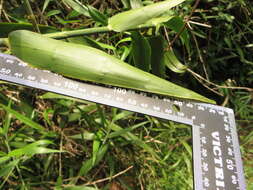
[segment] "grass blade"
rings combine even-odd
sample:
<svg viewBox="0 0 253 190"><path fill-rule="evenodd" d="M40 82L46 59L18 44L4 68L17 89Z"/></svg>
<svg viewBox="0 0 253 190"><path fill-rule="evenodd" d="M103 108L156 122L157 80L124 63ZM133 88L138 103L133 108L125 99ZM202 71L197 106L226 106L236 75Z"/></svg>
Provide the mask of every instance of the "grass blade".
<svg viewBox="0 0 253 190"><path fill-rule="evenodd" d="M28 118L19 113L12 109L2 104L0 104L0 108L1 107L6 111L14 116L19 120L25 124L39 131L40 132L45 132L45 128L44 127L40 125Z"/></svg>

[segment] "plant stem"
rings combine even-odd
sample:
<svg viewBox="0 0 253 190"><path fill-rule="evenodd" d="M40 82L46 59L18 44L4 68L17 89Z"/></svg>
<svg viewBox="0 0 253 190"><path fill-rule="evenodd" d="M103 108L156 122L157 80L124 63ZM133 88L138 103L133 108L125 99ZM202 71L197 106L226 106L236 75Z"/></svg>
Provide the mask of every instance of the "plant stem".
<svg viewBox="0 0 253 190"><path fill-rule="evenodd" d="M185 21L185 23L180 30L176 35L172 41L172 43L171 41L168 48L167 48L168 50L171 49L172 46L175 42L180 36L184 31L187 25L187 24L195 11L197 7L200 2L200 0L196 0L194 5L193 6L193 7L190 14Z"/></svg>
<svg viewBox="0 0 253 190"><path fill-rule="evenodd" d="M56 39L62 39L66 38L79 36L88 34L99 33L108 32L111 30L107 27L94 27L96 28L91 28L75 30L71 31L64 31L52 33L44 34L44 36Z"/></svg>
<svg viewBox="0 0 253 190"><path fill-rule="evenodd" d="M29 0L24 0L24 5L25 3L26 10L28 14L28 16L31 21L33 26L36 31L36 32L40 33L40 30L36 21L35 16L33 13L31 6L29 2Z"/></svg>
<svg viewBox="0 0 253 190"><path fill-rule="evenodd" d="M64 31L52 33L42 34L45 36L51 38L58 39L62 39L79 36L85 35L98 33L102 33L111 32L112 30L107 27L109 26L104 26L106 27L98 27L82 29L69 31ZM150 25L142 25L135 28L129 30L129 31L143 29L154 27L156 26L154 25L148 24ZM8 48L8 38L0 38L0 46L7 46Z"/></svg>
<svg viewBox="0 0 253 190"><path fill-rule="evenodd" d="M82 29L69 31L65 31L53 33L44 34L44 36L56 39L62 39L72 37L80 36L89 34L100 33L104 33L114 31L107 26L103 27L98 27ZM130 29L129 31L143 29L148 28L155 27L155 25L150 24L148 25L142 25L138 26L135 28Z"/></svg>

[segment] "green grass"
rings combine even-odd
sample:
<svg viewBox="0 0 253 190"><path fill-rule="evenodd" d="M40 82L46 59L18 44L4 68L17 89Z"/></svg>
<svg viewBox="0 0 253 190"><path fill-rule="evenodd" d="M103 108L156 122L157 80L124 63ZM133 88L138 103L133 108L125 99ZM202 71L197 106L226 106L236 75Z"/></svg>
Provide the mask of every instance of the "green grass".
<svg viewBox="0 0 253 190"><path fill-rule="evenodd" d="M60 189L73 190L77 189L88 190L98 189L103 190L170 190L193 189L191 127L169 121L161 120L148 116L62 96L37 90L1 82L0 87L0 189ZM252 27L253 3L244 0L222 1L209 0L200 2L191 19L185 30L179 37L174 40L182 25L184 16L191 15L193 1L189 1L169 13L180 15L172 21L166 23L165 27L157 28L141 29L139 34L146 41L157 35L163 36L167 49L169 42L175 41L172 46L177 62L185 64L188 68L182 72L178 69L163 68L164 78L202 94L217 101L219 105L230 107L235 111L237 125L248 190L253 188L252 158L253 154L253 94L252 90L253 86L252 41L253 34ZM11 24L0 23L0 37L5 39L10 31L18 29L31 29L39 27L42 33L53 32L63 30L103 27L107 18L117 13L150 2L141 0L101 1L82 1L97 8L90 12L84 7L78 12L73 10L65 1L47 0L36 2L29 1L35 17L28 17L26 6L18 1L3 1L3 6L0 12L0 22L7 22ZM140 46L133 47L130 33L121 33L108 32L104 33L93 33L83 37L68 38L70 42L84 44L99 48L133 65L137 65L134 50ZM8 53L9 49L3 46L0 51Z"/></svg>

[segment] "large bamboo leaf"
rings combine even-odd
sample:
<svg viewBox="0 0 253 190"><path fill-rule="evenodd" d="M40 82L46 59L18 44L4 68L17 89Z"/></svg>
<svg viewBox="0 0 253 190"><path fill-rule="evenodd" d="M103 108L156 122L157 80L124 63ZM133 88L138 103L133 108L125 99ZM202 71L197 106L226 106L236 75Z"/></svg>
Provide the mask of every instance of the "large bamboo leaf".
<svg viewBox="0 0 253 190"><path fill-rule="evenodd" d="M167 0L165 1L138 8L124 12L115 15L109 19L109 28L115 31L120 32L133 28L145 23L150 19L158 17L162 15L171 8L181 3L186 0Z"/></svg>
<svg viewBox="0 0 253 190"><path fill-rule="evenodd" d="M151 47L151 63L152 73L162 78L164 78L165 72L165 66L163 61L162 60L164 52L164 48L165 42L164 44L164 39L163 37L159 35L160 36L156 36L149 38L149 42Z"/></svg>
<svg viewBox="0 0 253 190"><path fill-rule="evenodd" d="M59 41L45 37L41 35L27 31L16 31L8 35L12 53L24 61L36 67L49 70L63 75L82 80L86 80L106 84L135 89L173 97L191 99L213 103L214 102L192 91L179 86L149 73L136 68L112 56L111 56L100 50L86 46Z"/></svg>
<svg viewBox="0 0 253 190"><path fill-rule="evenodd" d="M148 72L150 69L151 51L151 49L148 40L142 36L139 32L133 32L131 33L132 41L132 53L135 66L140 69Z"/></svg>

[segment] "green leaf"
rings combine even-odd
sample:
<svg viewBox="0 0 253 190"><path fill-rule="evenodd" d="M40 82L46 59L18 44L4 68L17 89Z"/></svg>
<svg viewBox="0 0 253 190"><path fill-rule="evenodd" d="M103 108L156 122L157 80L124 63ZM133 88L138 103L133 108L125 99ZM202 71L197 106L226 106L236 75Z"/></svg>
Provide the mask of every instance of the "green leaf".
<svg viewBox="0 0 253 190"><path fill-rule="evenodd" d="M45 10L48 6L48 4L53 0L45 0L44 5L43 3L42 14L43 14Z"/></svg>
<svg viewBox="0 0 253 190"><path fill-rule="evenodd" d="M14 116L19 120L25 124L39 131L39 132L43 132L41 133L45 132L45 128L35 122L19 113L12 109L2 104L0 104L0 108L1 107L9 113L10 113Z"/></svg>
<svg viewBox="0 0 253 190"><path fill-rule="evenodd" d="M151 63L152 73L162 78L164 78L165 74L165 67L164 63L162 59L163 58L165 42L163 37L160 35L158 36L150 37L149 39L149 43L151 47Z"/></svg>
<svg viewBox="0 0 253 190"><path fill-rule="evenodd" d="M59 10L53 10L49 11L46 15L46 17L50 17L61 13L61 11Z"/></svg>
<svg viewBox="0 0 253 190"><path fill-rule="evenodd" d="M117 130L114 132L112 132L106 137L110 138L114 138L120 136L127 135L127 133L132 131L139 127L142 127L146 124L150 122L148 121L144 121L146 122L142 122L130 127L122 129L123 130Z"/></svg>
<svg viewBox="0 0 253 190"><path fill-rule="evenodd" d="M88 46L98 49L103 50L103 48L94 40L93 39L86 36L82 36L78 37L75 37L67 38L67 42L68 40L69 42L79 44Z"/></svg>
<svg viewBox="0 0 253 190"><path fill-rule="evenodd" d="M96 137L93 141L92 154L92 165L94 166L96 162L98 153L100 149L101 142L100 140L103 135L103 132L100 130L96 133Z"/></svg>
<svg viewBox="0 0 253 190"><path fill-rule="evenodd" d="M177 58L172 50L168 51L166 51L163 57L163 61L166 66L167 67L172 71L178 73L182 73L186 72L187 68L187 66L183 65Z"/></svg>
<svg viewBox="0 0 253 190"><path fill-rule="evenodd" d="M108 23L108 18L107 16L103 14L95 8L93 7L88 5L87 8L88 6L89 13L93 20L102 24L106 26Z"/></svg>
<svg viewBox="0 0 253 190"><path fill-rule="evenodd" d="M110 127L113 131L118 132L117 134L115 133L111 136L114 137L115 135L119 135L123 137L134 145L138 146L142 148L146 151L152 155L158 160L160 160L160 158L153 148L148 145L143 141L139 138L133 134L129 132L126 131L128 130L125 130L119 126L113 123L112 124L111 122Z"/></svg>
<svg viewBox="0 0 253 190"><path fill-rule="evenodd" d="M130 4L129 0L121 0L122 4L123 4L124 8L129 9L130 8Z"/></svg>
<svg viewBox="0 0 253 190"><path fill-rule="evenodd" d="M130 0L130 4L132 9L134 9L139 8L143 6L142 0Z"/></svg>
<svg viewBox="0 0 253 190"><path fill-rule="evenodd" d="M4 177L10 174L17 165L19 163L19 159L15 159L17 160L12 161L6 165L3 166L0 170L0 177Z"/></svg>
<svg viewBox="0 0 253 190"><path fill-rule="evenodd" d="M142 36L139 32L133 32L131 33L132 43L132 53L135 66L140 69L145 71L149 72L150 68L151 50L150 46L147 39Z"/></svg>
<svg viewBox="0 0 253 190"><path fill-rule="evenodd" d="M12 113L11 115L8 111L5 117L5 121L3 127L3 133L7 138L7 136L9 129L11 121L12 115ZM10 108L11 102L10 100L9 103L8 107Z"/></svg>
<svg viewBox="0 0 253 190"><path fill-rule="evenodd" d="M96 160L94 164L92 164L93 160L92 158L87 160L88 161L83 162L82 166L79 172L78 176L84 176L94 167L102 160L108 149L108 145L106 144L104 145L102 145L99 150L97 154L97 156Z"/></svg>
<svg viewBox="0 0 253 190"><path fill-rule="evenodd" d="M95 139L94 141L93 139L92 153L92 165L95 165L96 160L98 151L99 151L100 146L101 142L100 141Z"/></svg>
<svg viewBox="0 0 253 190"><path fill-rule="evenodd" d="M88 7L84 5L80 2L77 0L63 0L63 2L64 2L69 6L79 13L80 13L88 17L91 17L91 15L90 15Z"/></svg>
<svg viewBox="0 0 253 190"><path fill-rule="evenodd" d="M163 15L165 16L156 17L158 18L153 18L147 21L146 23L139 25L139 27L150 26L150 25L157 26L162 25L160 24L165 23L174 17L170 15Z"/></svg>
<svg viewBox="0 0 253 190"><path fill-rule="evenodd" d="M151 19L154 18L159 17L161 16L171 8L181 3L186 0L167 0L165 1L156 3L139 8L134 9L117 14L110 18L108 27L113 30L119 32L125 31L129 29L131 29L145 23Z"/></svg>
<svg viewBox="0 0 253 190"><path fill-rule="evenodd" d="M74 139L89 140L94 140L95 138L95 134L93 133L91 133L87 131L83 132L83 133L70 136L68 137Z"/></svg>
<svg viewBox="0 0 253 190"><path fill-rule="evenodd" d="M184 19L178 16L176 16L172 18L164 25L166 26L177 33L181 32L181 31L185 24L183 20ZM180 34L180 38L183 44L186 46L188 53L190 52L190 42L189 35L186 27L183 32Z"/></svg>
<svg viewBox="0 0 253 190"><path fill-rule="evenodd" d="M6 156L1 156L0 159L0 165L4 165L2 164L4 163L11 159L9 156L5 155Z"/></svg>
<svg viewBox="0 0 253 190"><path fill-rule="evenodd" d="M157 93L163 95L175 97L209 102L214 103L213 101L198 94L149 73L141 70L126 63L100 50L86 46L61 41L48 38L38 34L28 31L20 30L22 31L16 31L11 33L8 38L10 43L12 53L24 61L35 67L45 69L73 78L81 80L91 81L95 82L140 90L148 92Z"/></svg>
<svg viewBox="0 0 253 190"><path fill-rule="evenodd" d="M33 143L27 145L22 148L16 149L10 152L9 152L7 156L12 157L19 157L24 155L28 155L41 154L55 153L64 152L62 151L51 149L42 146L47 146L48 144L52 144L52 142L47 140L40 140Z"/></svg>

